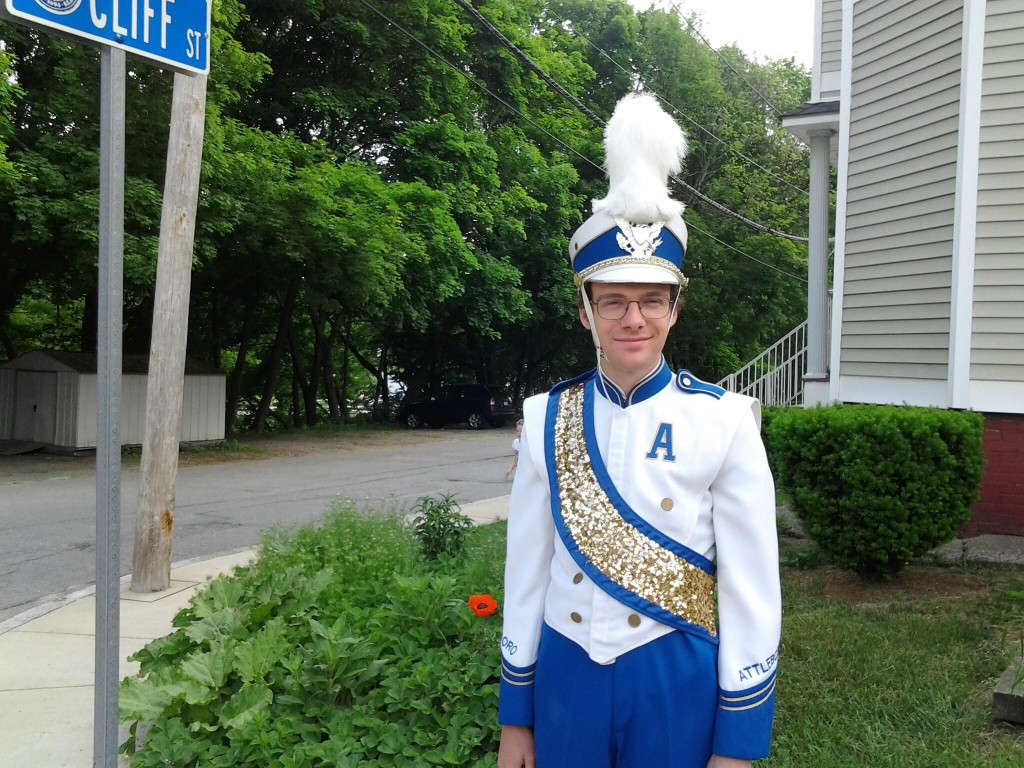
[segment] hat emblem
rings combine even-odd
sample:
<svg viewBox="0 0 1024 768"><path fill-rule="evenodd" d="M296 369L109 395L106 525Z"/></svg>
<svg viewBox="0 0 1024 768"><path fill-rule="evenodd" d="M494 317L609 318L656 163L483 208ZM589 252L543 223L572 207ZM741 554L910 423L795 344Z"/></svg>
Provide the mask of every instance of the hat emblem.
<svg viewBox="0 0 1024 768"><path fill-rule="evenodd" d="M635 256L648 257L654 257L662 242L660 238L663 222L656 222L652 224L634 224L617 217L615 221L619 231L616 235L616 241L619 247L625 252Z"/></svg>

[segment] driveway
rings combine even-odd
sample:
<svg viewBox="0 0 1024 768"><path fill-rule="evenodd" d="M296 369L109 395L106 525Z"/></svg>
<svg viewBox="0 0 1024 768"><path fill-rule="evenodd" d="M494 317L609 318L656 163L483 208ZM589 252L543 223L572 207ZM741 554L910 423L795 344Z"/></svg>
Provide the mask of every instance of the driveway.
<svg viewBox="0 0 1024 768"><path fill-rule="evenodd" d="M183 454L177 483L173 562L232 551L258 544L262 531L275 526L291 526L317 520L334 500L351 499L360 508L383 513L407 511L419 496L449 493L463 503L506 495L511 485L503 476L511 460L512 428L475 431L456 427L444 430L402 431L268 439L254 444L260 453L222 457ZM95 582L95 457L32 456L0 457L0 622L51 598ZM122 468L121 573L130 573L139 473L139 459L126 459Z"/></svg>

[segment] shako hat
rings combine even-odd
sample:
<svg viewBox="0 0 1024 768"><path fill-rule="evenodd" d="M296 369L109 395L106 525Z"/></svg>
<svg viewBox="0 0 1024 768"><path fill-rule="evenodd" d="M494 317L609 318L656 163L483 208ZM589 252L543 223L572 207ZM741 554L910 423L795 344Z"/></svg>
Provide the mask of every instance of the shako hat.
<svg viewBox="0 0 1024 768"><path fill-rule="evenodd" d="M593 213L571 237L569 253L577 287L587 282L636 283L662 283L685 287L688 281L682 271L688 232L681 216L685 206L668 195L668 176L679 173L686 150L686 138L681 128L661 107L653 96L634 92L619 101L605 129L606 170L609 178L609 193L602 199L593 201Z"/></svg>

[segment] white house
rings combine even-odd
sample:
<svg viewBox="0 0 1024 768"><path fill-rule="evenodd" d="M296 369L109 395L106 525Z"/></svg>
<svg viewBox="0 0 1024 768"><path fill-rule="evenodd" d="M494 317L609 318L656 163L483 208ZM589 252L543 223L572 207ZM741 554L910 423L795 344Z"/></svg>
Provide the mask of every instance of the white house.
<svg viewBox="0 0 1024 768"><path fill-rule="evenodd" d="M784 125L811 146L811 226L807 371L806 401L907 404L982 411L986 416L985 450L988 462L980 500L969 531L1024 534L1024 3L1019 0L817 0L812 101L784 118ZM835 219L828 211L829 161L839 170ZM830 328L827 293L830 224L835 228Z"/></svg>

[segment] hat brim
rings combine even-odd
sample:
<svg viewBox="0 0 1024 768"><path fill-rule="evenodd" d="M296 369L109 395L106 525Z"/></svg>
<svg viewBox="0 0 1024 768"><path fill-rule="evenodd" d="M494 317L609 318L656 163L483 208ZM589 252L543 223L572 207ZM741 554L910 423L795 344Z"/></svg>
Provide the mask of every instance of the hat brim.
<svg viewBox="0 0 1024 768"><path fill-rule="evenodd" d="M621 266L614 266L598 271L586 278L586 282L611 283L653 284L680 285L678 276L668 269L662 269L658 267L643 265L625 265Z"/></svg>

